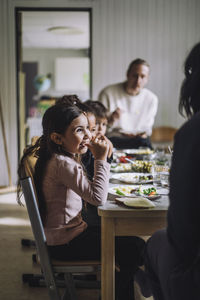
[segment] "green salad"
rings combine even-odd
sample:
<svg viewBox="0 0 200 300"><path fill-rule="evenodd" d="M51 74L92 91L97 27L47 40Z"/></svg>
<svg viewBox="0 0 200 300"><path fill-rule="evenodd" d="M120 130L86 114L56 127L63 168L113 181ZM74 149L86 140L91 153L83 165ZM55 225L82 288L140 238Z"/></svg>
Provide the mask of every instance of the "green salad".
<svg viewBox="0 0 200 300"><path fill-rule="evenodd" d="M157 193L157 191L155 187L151 187L146 189L142 189L141 185L138 190L138 192L140 195L144 195L149 196L156 195Z"/></svg>

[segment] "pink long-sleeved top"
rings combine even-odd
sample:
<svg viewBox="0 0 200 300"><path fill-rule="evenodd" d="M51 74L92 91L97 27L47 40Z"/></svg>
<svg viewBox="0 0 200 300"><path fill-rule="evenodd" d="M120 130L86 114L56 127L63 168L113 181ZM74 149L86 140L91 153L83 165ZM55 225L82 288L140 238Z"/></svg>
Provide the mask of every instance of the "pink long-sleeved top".
<svg viewBox="0 0 200 300"><path fill-rule="evenodd" d="M100 160L94 160L94 178L93 183L89 181L81 165L72 158L61 155L54 155L48 163L45 174L43 184L43 191L47 209L47 218L44 225L45 233L48 245L61 245L67 243L86 229L87 225L82 219L81 215L82 205L82 199L94 205L98 206L104 204L107 200L110 166L106 161Z"/></svg>

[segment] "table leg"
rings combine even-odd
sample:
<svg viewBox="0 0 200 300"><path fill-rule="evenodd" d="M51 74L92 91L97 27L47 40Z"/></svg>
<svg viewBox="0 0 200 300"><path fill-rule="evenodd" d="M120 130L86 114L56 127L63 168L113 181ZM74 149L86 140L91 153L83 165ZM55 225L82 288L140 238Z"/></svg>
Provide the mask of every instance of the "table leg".
<svg viewBox="0 0 200 300"><path fill-rule="evenodd" d="M102 253L101 264L102 262L101 281L101 290L102 300L114 300L115 298L115 231L114 220L115 219L111 218L102 217L101 223L101 238L102 244L101 248Z"/></svg>

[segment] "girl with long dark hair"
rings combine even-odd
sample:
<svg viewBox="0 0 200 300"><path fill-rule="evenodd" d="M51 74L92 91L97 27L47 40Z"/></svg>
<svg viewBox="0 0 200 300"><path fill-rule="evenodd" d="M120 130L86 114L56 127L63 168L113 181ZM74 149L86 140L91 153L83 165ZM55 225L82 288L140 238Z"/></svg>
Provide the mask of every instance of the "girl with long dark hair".
<svg viewBox="0 0 200 300"><path fill-rule="evenodd" d="M45 113L42 121L43 131L43 135L37 140L36 144L26 149L19 166L19 177L23 176L24 172L24 163L29 156L34 154L37 158L34 175L34 181L39 203L39 208L43 223L49 251L51 257L60 260L92 260L101 259L101 238L100 227L90 227L83 220L81 214L83 200L97 206L102 205L107 201L110 165L107 161L109 146L107 139L102 136L99 140L96 136L91 140L87 117L79 104L79 99L75 96L66 96L65 101L59 103L49 108ZM118 300L127 299L133 300L134 296L133 283L134 275L141 261L141 255L144 248L144 242L141 238L116 237L116 259L121 271L117 274L116 295ZM84 154L89 148L94 157L94 173L93 182L88 179L80 162L80 155Z"/></svg>

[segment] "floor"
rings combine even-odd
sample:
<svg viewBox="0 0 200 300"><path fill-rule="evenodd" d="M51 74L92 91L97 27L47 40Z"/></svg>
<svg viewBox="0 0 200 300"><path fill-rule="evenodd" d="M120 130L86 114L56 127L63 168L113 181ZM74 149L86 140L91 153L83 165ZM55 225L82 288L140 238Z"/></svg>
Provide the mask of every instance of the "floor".
<svg viewBox="0 0 200 300"><path fill-rule="evenodd" d="M30 225L25 207L20 207L16 202L16 193L0 194L0 230L1 234L0 255L0 264L1 268L0 277L0 300L45 300L49 299L46 288L42 287L30 287L22 282L22 273L40 273L40 268L32 263L32 254L36 252L33 248L21 247L21 238L33 239ZM98 300L100 291L98 290L93 290L79 289L78 294L80 300ZM136 286L136 300L142 300L146 299L140 295L138 286ZM147 300L153 300L152 297Z"/></svg>

